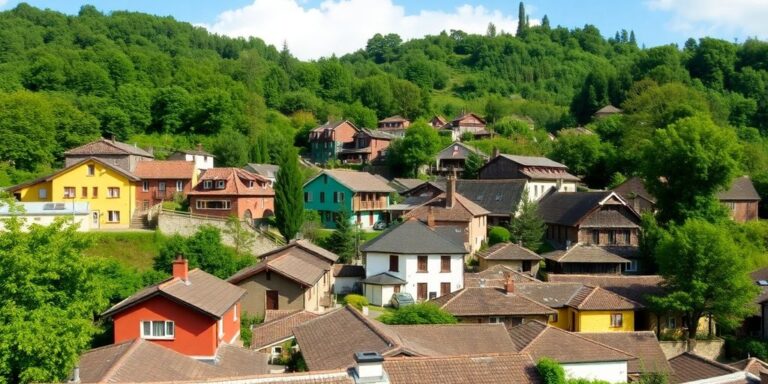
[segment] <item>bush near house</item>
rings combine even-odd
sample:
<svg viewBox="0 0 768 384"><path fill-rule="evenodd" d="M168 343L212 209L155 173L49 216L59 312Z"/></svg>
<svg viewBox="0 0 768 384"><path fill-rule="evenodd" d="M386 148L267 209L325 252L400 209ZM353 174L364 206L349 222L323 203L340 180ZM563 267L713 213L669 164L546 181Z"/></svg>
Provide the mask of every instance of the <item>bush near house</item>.
<svg viewBox="0 0 768 384"><path fill-rule="evenodd" d="M344 297L344 304L353 306L359 310L362 310L362 307L370 305L366 297L361 295L353 294L349 294Z"/></svg>
<svg viewBox="0 0 768 384"><path fill-rule="evenodd" d="M449 313L441 309L433 303L425 302L402 307L395 311L384 313L377 319L386 324L395 325L439 324L453 324L457 323L456 318Z"/></svg>
<svg viewBox="0 0 768 384"><path fill-rule="evenodd" d="M247 348L250 347L252 340L252 327L257 324L261 324L263 322L263 318L256 316L249 315L247 312L243 312L241 318L241 324L240 337L243 343L243 346Z"/></svg>

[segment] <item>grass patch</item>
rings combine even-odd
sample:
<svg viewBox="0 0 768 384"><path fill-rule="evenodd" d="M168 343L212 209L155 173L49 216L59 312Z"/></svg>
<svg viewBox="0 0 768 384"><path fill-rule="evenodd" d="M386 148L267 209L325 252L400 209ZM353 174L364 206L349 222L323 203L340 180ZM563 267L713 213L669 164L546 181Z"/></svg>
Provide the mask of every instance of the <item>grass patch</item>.
<svg viewBox="0 0 768 384"><path fill-rule="evenodd" d="M115 259L127 265L135 267L141 271L146 271L152 269L153 259L158 253L165 237L158 232L91 232L87 235L92 238L92 243L90 247L84 251L85 256L110 258Z"/></svg>

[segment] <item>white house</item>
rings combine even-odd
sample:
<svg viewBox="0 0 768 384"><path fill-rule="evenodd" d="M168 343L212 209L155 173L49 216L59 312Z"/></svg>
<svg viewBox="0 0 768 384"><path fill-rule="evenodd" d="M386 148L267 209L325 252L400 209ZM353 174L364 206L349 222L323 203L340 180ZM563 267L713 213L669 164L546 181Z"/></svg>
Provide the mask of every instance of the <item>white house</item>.
<svg viewBox="0 0 768 384"><path fill-rule="evenodd" d="M30 225L35 224L46 226L51 224L58 218L63 218L72 219L79 231L89 231L91 228L91 223L88 202L16 202L14 209L6 204L0 204L0 230L4 229L6 219L16 216L24 220L24 228L28 228Z"/></svg>
<svg viewBox="0 0 768 384"><path fill-rule="evenodd" d="M410 219L368 242L362 250L365 264L365 278L362 282L365 295L373 305L383 305L388 303L393 293L400 292L409 292L415 300L422 301L438 297L463 288L464 259L468 252L464 246L463 233L443 228L433 228L415 219Z"/></svg>
<svg viewBox="0 0 768 384"><path fill-rule="evenodd" d="M174 160L193 161L195 165L195 169L197 172L198 177L203 170L214 168L214 160L215 156L203 150L202 145L198 144L195 150L180 150L170 155L167 159L170 160Z"/></svg>

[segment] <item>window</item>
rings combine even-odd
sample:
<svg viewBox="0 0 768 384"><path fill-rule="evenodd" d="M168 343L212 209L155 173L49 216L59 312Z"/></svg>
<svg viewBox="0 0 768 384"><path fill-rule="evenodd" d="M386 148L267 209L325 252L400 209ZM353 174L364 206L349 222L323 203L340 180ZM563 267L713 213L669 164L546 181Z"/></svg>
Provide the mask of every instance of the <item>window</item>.
<svg viewBox="0 0 768 384"><path fill-rule="evenodd" d="M97 198L98 196L98 187L93 187L92 190L92 198Z"/></svg>
<svg viewBox="0 0 768 384"><path fill-rule="evenodd" d="M217 322L218 334L219 339L223 338L224 336L224 330L223 323L223 319L219 319Z"/></svg>
<svg viewBox="0 0 768 384"><path fill-rule="evenodd" d="M399 272L399 257L396 255L390 255L389 258L389 271L392 272Z"/></svg>
<svg viewBox="0 0 768 384"><path fill-rule="evenodd" d="M81 194L83 198L87 198L88 194L88 187L81 187Z"/></svg>
<svg viewBox="0 0 768 384"><path fill-rule="evenodd" d="M333 194L333 201L334 203L338 203L339 201L339 193L334 191Z"/></svg>
<svg viewBox="0 0 768 384"><path fill-rule="evenodd" d="M76 196L76 194L75 187L64 187L64 198L75 198Z"/></svg>
<svg viewBox="0 0 768 384"><path fill-rule="evenodd" d="M166 183L165 181L162 181L158 182L158 190L161 191L165 191L166 189Z"/></svg>
<svg viewBox="0 0 768 384"><path fill-rule="evenodd" d="M120 196L120 188L118 187L108 187L107 196L109 198L119 198Z"/></svg>
<svg viewBox="0 0 768 384"><path fill-rule="evenodd" d="M304 192L304 202L311 202L312 200L312 196L311 192Z"/></svg>
<svg viewBox="0 0 768 384"><path fill-rule="evenodd" d="M324 203L325 201L325 192L320 192L320 203Z"/></svg>
<svg viewBox="0 0 768 384"><path fill-rule="evenodd" d="M212 187L212 180L205 180L203 183L203 188L206 189L211 189Z"/></svg>
<svg viewBox="0 0 768 384"><path fill-rule="evenodd" d="M231 202L228 200L196 200L196 209L205 210L229 210L231 207Z"/></svg>
<svg viewBox="0 0 768 384"><path fill-rule="evenodd" d="M443 296L449 294L451 291L451 283L449 282L444 282L440 284L440 296Z"/></svg>
<svg viewBox="0 0 768 384"><path fill-rule="evenodd" d="M142 191L144 192L148 192L149 190L149 181L143 181L142 184Z"/></svg>
<svg viewBox="0 0 768 384"><path fill-rule="evenodd" d="M427 283L417 283L417 300L422 301L427 299Z"/></svg>
<svg viewBox="0 0 768 384"><path fill-rule="evenodd" d="M557 313L549 315L549 322L552 323L557 323L559 319Z"/></svg>
<svg viewBox="0 0 768 384"><path fill-rule="evenodd" d="M668 315L668 316L666 319L666 327L669 329L676 329L677 327L677 319L673 316Z"/></svg>
<svg viewBox="0 0 768 384"><path fill-rule="evenodd" d="M593 230L591 231L592 239L592 244L600 244L600 235L599 230Z"/></svg>
<svg viewBox="0 0 768 384"><path fill-rule="evenodd" d="M489 323L495 324L498 323L503 323L503 318L501 317L489 317Z"/></svg>
<svg viewBox="0 0 768 384"><path fill-rule="evenodd" d="M95 165L93 164L89 164L87 167L87 176L94 176L95 174Z"/></svg>
<svg viewBox="0 0 768 384"><path fill-rule="evenodd" d="M394 293L400 293L401 291L401 286L399 285L395 285L394 288Z"/></svg>
<svg viewBox="0 0 768 384"><path fill-rule="evenodd" d="M177 180L176 183L176 191L182 191L183 189L183 181L181 180Z"/></svg>
<svg viewBox="0 0 768 384"><path fill-rule="evenodd" d="M233 321L237 321L238 319L238 307L236 303L233 307Z"/></svg>
<svg viewBox="0 0 768 384"><path fill-rule="evenodd" d="M629 260L629 264L627 264L625 271L626 272L634 272L638 271L638 260Z"/></svg>
<svg viewBox="0 0 768 384"><path fill-rule="evenodd" d="M611 316L610 321L610 327L615 328L619 328L623 326L623 314L619 313L614 313L609 316Z"/></svg>
<svg viewBox="0 0 768 384"><path fill-rule="evenodd" d="M625 244L629 245L631 241L631 237L630 232L629 230L623 230L622 232L621 230L621 235L623 242L623 244Z"/></svg>
<svg viewBox="0 0 768 384"><path fill-rule="evenodd" d="M142 334L142 338L147 339L174 339L174 321L141 321Z"/></svg>
<svg viewBox="0 0 768 384"><path fill-rule="evenodd" d="M442 256L440 257L441 263L441 273L447 273L451 272L451 260L450 256Z"/></svg>
<svg viewBox="0 0 768 384"><path fill-rule="evenodd" d="M38 198L41 199L46 199L47 197L47 189L43 188L42 188L38 190Z"/></svg>
<svg viewBox="0 0 768 384"><path fill-rule="evenodd" d="M225 187L226 182L223 180L217 180L216 183L216 189L224 189Z"/></svg>
<svg viewBox="0 0 768 384"><path fill-rule="evenodd" d="M615 245L616 243L616 231L609 231L608 234L608 243L612 245Z"/></svg>
<svg viewBox="0 0 768 384"><path fill-rule="evenodd" d="M432 300L437 298L437 292L431 291L428 296L429 300Z"/></svg>
<svg viewBox="0 0 768 384"><path fill-rule="evenodd" d="M115 223L120 222L120 211L114 211L110 210L109 212L108 210L108 222Z"/></svg>
<svg viewBox="0 0 768 384"><path fill-rule="evenodd" d="M417 272L422 273L427 273L428 271L428 258L427 256L419 255L421 256L417 256Z"/></svg>

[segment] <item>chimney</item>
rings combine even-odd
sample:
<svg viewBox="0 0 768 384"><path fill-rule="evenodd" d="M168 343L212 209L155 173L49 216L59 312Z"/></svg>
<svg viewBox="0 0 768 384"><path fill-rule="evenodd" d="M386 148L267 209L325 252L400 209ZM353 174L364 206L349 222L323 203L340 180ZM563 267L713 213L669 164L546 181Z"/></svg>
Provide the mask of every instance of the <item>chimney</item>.
<svg viewBox="0 0 768 384"><path fill-rule="evenodd" d="M172 274L174 278L178 278L184 281L184 282L188 282L188 260L184 258L181 254L177 254L176 258L173 262Z"/></svg>
<svg viewBox="0 0 768 384"><path fill-rule="evenodd" d="M448 176L446 183L446 189L445 208L453 208L455 203L456 183L456 176L454 172L454 175Z"/></svg>
<svg viewBox="0 0 768 384"><path fill-rule="evenodd" d="M203 148L201 143L198 143L196 146L196 147L198 151L202 151Z"/></svg>
<svg viewBox="0 0 768 384"><path fill-rule="evenodd" d="M73 370L71 379L67 382L70 384L80 384L81 382L79 365L76 365Z"/></svg>
<svg viewBox="0 0 768 384"><path fill-rule="evenodd" d="M565 242L565 246L566 248L564 249L569 250L571 247L571 240L566 240Z"/></svg>
<svg viewBox="0 0 768 384"><path fill-rule="evenodd" d="M354 383L379 384L389 384L389 379L383 368L383 364L384 358L377 352L356 352L354 355L354 359L356 363L353 372Z"/></svg>
<svg viewBox="0 0 768 384"><path fill-rule="evenodd" d="M506 278L504 286L506 295L507 294L513 294L515 290L515 284L513 279L511 275L507 275Z"/></svg>
<svg viewBox="0 0 768 384"><path fill-rule="evenodd" d="M116 142L116 138L114 134L113 133L110 137L110 140L114 143Z"/></svg>
<svg viewBox="0 0 768 384"><path fill-rule="evenodd" d="M500 155L500 151L498 147L493 147L492 156L492 158L498 157Z"/></svg>
<svg viewBox="0 0 768 384"><path fill-rule="evenodd" d="M432 206L429 206L428 208L427 219L427 224L430 228L434 228L435 226L435 219Z"/></svg>

